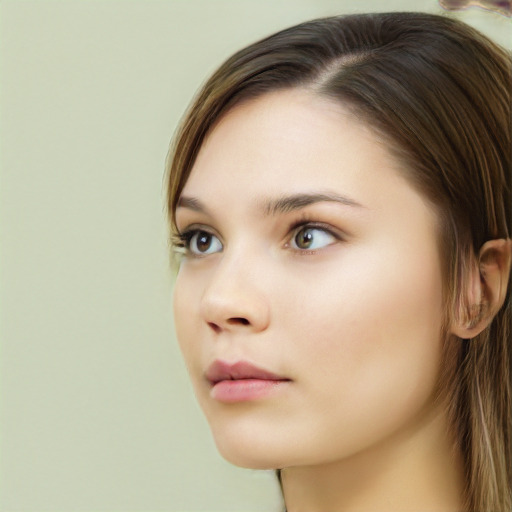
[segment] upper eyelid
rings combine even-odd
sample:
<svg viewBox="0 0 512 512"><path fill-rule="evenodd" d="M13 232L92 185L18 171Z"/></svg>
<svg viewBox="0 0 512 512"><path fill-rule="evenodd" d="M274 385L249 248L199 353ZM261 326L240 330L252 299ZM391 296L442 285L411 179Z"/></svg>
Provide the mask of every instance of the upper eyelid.
<svg viewBox="0 0 512 512"><path fill-rule="evenodd" d="M303 217L287 224L286 231L286 236L304 227L308 226L326 231L339 238L345 238L347 235L346 231L336 227L329 223L328 223ZM222 240L222 236L218 230L207 224L198 222L193 222L181 228L176 224L176 235L180 236L191 232L202 231L208 232Z"/></svg>
<svg viewBox="0 0 512 512"><path fill-rule="evenodd" d="M304 221L294 224L289 231L289 234L293 234L306 227L309 227L313 229L318 229L324 231L328 233L337 239L342 240L347 238L347 234L342 230L331 225L327 223L316 221Z"/></svg>
<svg viewBox="0 0 512 512"><path fill-rule="evenodd" d="M180 229L177 225L176 227L178 236L181 236L192 233L192 234L199 231L203 231L215 236L221 240L221 236L217 230L210 226L200 223L191 223L185 226L187 227Z"/></svg>
<svg viewBox="0 0 512 512"><path fill-rule="evenodd" d="M176 224L176 229L171 235L171 239L173 240L173 244L177 246L187 246L194 234L202 231L207 233L219 239L223 246L224 243L220 235L211 227L196 223L192 223L181 229Z"/></svg>
<svg viewBox="0 0 512 512"><path fill-rule="evenodd" d="M339 240L346 240L351 237L350 232L345 229L332 224L331 222L327 222L320 220L321 216L316 215L306 209L294 212L292 214L294 218L287 220L290 214L283 214L284 219L280 216L282 220L276 219L279 223L284 222L286 231L284 235L286 242L299 229L308 226L323 230ZM220 231L212 226L207 218L205 222L201 222L202 219L195 222L191 219L189 220L193 222L183 222L184 228L179 227L180 222L176 222L177 237L192 231L205 231L215 236L225 245L225 241ZM201 213L200 217L205 217ZM186 215L184 220L189 216Z"/></svg>
<svg viewBox="0 0 512 512"><path fill-rule="evenodd" d="M342 230L331 225L331 224L319 221L301 219L287 225L287 235L307 226L323 230L332 234L342 236ZM192 223L181 229L176 225L177 235L181 235L192 232L203 231L207 232L217 237L221 238L221 236L216 229L208 225L200 223Z"/></svg>

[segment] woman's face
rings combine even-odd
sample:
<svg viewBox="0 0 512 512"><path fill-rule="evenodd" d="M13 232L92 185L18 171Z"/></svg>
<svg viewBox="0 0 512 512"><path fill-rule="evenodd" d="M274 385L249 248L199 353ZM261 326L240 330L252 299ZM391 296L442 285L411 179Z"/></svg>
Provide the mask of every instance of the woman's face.
<svg viewBox="0 0 512 512"><path fill-rule="evenodd" d="M400 174L397 162L373 133L335 102L298 89L271 93L234 108L218 124L203 145L182 194L176 215L178 227L190 249L182 262L175 287L174 312L178 339L200 404L208 420L220 453L234 464L255 468L277 468L334 462L420 429L434 409L433 396L440 367L442 308L442 274L436 239L436 220L431 208ZM246 362L273 375L249 369Z"/></svg>

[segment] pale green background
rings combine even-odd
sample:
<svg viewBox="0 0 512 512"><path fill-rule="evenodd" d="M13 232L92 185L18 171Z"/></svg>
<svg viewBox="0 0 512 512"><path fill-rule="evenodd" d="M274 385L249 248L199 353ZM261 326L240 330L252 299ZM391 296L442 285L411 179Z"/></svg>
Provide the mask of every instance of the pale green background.
<svg viewBox="0 0 512 512"><path fill-rule="evenodd" d="M441 12L436 1L304 0L33 1L1 1L1 314L2 407L1 412L1 512L36 512L277 511L281 505L272 473L243 470L230 466L217 455L206 424L194 400L172 332L170 273L168 269L162 186L163 168L168 142L182 111L205 76L233 51L276 30L313 17L368 10L421 10ZM457 15L511 47L509 19L473 10Z"/></svg>

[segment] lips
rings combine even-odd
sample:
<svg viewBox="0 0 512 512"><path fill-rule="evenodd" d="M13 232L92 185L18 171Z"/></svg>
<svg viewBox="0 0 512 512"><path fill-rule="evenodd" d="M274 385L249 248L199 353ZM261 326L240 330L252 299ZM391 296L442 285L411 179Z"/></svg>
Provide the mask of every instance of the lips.
<svg viewBox="0 0 512 512"><path fill-rule="evenodd" d="M222 381L233 380L248 380L283 381L287 381L291 380L279 375L277 375L246 362L242 361L232 364L227 363L219 360L216 360L208 369L206 373L206 378L213 386Z"/></svg>
<svg viewBox="0 0 512 512"><path fill-rule="evenodd" d="M206 373L206 378L210 384L210 397L215 400L226 404L230 404L254 402L258 403L266 398L275 397L280 391L284 391L287 387L291 379L289 379L257 367L247 362L242 361L232 364L217 360L208 369Z"/></svg>

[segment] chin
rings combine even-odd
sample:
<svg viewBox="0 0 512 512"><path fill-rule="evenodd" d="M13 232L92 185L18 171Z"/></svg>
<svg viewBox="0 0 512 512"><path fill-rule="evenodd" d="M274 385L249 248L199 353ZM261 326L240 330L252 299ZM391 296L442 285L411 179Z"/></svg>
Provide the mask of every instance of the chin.
<svg viewBox="0 0 512 512"><path fill-rule="evenodd" d="M222 457L230 463L234 465L242 468L258 470L271 470L279 468L280 464L275 459L275 458L263 453L257 453L257 450L251 449L244 449L217 445L218 451Z"/></svg>
<svg viewBox="0 0 512 512"><path fill-rule="evenodd" d="M242 468L260 470L273 470L282 467L282 459L276 456L277 454L269 442L265 444L256 442L254 439L242 439L237 436L214 436L215 443L221 456L230 463L234 465Z"/></svg>
<svg viewBox="0 0 512 512"><path fill-rule="evenodd" d="M224 453L220 452L223 458L230 463L238 467L246 469L259 470L272 470L279 469L279 465L270 461L259 458L250 458L245 455L235 454L232 458L231 455L233 454L225 455Z"/></svg>

